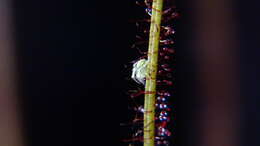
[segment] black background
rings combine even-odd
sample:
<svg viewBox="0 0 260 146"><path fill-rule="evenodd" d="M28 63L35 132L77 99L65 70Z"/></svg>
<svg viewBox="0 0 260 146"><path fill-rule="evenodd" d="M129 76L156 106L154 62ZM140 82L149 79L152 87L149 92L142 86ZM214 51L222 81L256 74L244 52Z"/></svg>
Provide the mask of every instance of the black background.
<svg viewBox="0 0 260 146"><path fill-rule="evenodd" d="M135 24L128 22L139 15L133 0L115 1L105 1L97 0L93 1L51 0L27 0L21 1L15 0L13 4L14 8L14 18L17 53L17 67L19 71L21 103L24 114L24 122L28 146L50 146L101 145L113 141L118 145L124 131L118 129L120 123L126 121L129 117L127 109L127 98L125 94L129 76L126 72L130 69L124 66L136 58L136 52L130 48L135 36ZM259 73L258 64L260 56L258 38L259 30L258 7L259 1L246 2L237 0L237 17L241 31L239 35L241 46L241 63L242 95L247 96L243 100L241 111L242 115L242 140L245 145L259 145L257 138L259 134L259 106L258 77ZM182 15L177 25L176 42L178 64L176 77L177 81L177 109L178 113L176 142L183 146L196 144L196 133L197 129L194 114L199 107L197 103L195 80L196 67L194 63L191 43L192 29L193 23L191 17L192 13L190 1L177 1L177 5Z"/></svg>

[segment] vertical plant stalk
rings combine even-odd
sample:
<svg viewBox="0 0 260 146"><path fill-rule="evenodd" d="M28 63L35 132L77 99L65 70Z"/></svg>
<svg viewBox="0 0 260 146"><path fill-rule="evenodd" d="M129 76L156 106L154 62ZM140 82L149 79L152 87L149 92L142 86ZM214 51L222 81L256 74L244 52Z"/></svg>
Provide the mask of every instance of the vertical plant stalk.
<svg viewBox="0 0 260 146"><path fill-rule="evenodd" d="M148 53L148 63L146 79L145 91L144 108L144 135L143 139L144 143L144 146L154 146L155 124L155 115L156 85L156 81L158 62L159 40L160 42L160 29L162 14L163 0L153 0L152 8L152 12L150 28L149 44Z"/></svg>

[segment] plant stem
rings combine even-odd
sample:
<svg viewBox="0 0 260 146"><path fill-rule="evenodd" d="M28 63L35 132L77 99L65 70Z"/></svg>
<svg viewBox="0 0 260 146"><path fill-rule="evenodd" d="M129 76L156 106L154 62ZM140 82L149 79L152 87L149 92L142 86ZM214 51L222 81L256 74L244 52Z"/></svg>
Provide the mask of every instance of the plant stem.
<svg viewBox="0 0 260 146"><path fill-rule="evenodd" d="M154 146L155 124L155 107L156 87L156 80L158 61L159 42L160 38L160 30L161 20L162 14L163 0L153 0L152 8L153 8L152 12L150 30L149 42L148 55L148 63L146 79L145 91L144 112L144 142L144 146Z"/></svg>

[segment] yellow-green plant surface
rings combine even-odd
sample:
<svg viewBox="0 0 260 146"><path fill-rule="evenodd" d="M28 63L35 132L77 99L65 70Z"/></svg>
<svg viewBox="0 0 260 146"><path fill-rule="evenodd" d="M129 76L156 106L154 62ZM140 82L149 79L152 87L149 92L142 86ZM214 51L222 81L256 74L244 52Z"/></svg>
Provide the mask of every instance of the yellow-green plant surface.
<svg viewBox="0 0 260 146"><path fill-rule="evenodd" d="M162 14L163 0L153 0L152 8L152 12L150 30L149 42L148 55L148 62L146 80L145 91L144 112L144 146L154 146L155 128L155 108L156 88L156 80L158 61L159 42L160 40L160 29Z"/></svg>

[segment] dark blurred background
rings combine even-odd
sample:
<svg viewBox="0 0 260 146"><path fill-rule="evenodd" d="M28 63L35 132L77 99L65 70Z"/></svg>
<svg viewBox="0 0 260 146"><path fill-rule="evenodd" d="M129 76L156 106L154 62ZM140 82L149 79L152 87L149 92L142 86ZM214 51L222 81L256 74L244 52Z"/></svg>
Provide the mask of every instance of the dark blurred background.
<svg viewBox="0 0 260 146"><path fill-rule="evenodd" d="M125 98L122 90L123 76L121 72L128 56L128 48L127 44L131 37L127 22L129 14L128 4L124 2L94 1L79 1L27 0L27 1L14 1L14 18L17 46L17 61L19 69L20 88L21 102L24 110L25 118L24 118L27 143L32 146L47 146L102 145L102 144L118 137L116 132L118 123L114 123L125 113L120 111L120 99Z"/></svg>
<svg viewBox="0 0 260 146"><path fill-rule="evenodd" d="M123 145L120 141L126 132L119 127L119 123L126 122L129 118L128 105L126 93L128 87L129 69L125 67L131 61L136 59L137 51L130 48L135 37L135 24L129 21L139 16L139 9L132 0L116 1L92 1L52 0L28 0L22 1L14 0L12 4L17 68L19 84L19 99L23 113L23 119L26 142L28 146L72 146L76 145L97 146L113 141L118 145ZM258 11L259 7L259 1L236 1L232 0L232 17L226 17L233 20L227 26L236 28L234 37L237 43L234 47L238 58L235 63L238 67L236 72L239 77L239 90L236 91L241 97L231 99L239 101L235 110L240 114L236 117L240 139L236 140L243 146L256 146L260 145L258 137L260 133L260 100L258 87L260 82L258 75L260 74L258 67L260 54L258 41L259 27ZM196 40L197 27L200 25L198 9L203 4L203 0L198 1L177 0L177 6L180 11L181 16L176 25L177 71L176 77L177 81L177 133L176 138L179 146L199 145L200 138L201 118L199 113L203 110L203 99L200 94L201 90L198 84L200 80L198 76L200 63L199 58L201 54L196 51L200 49L194 40ZM214 4L208 6L206 5L202 8L211 8ZM223 10L216 8L217 14Z"/></svg>

